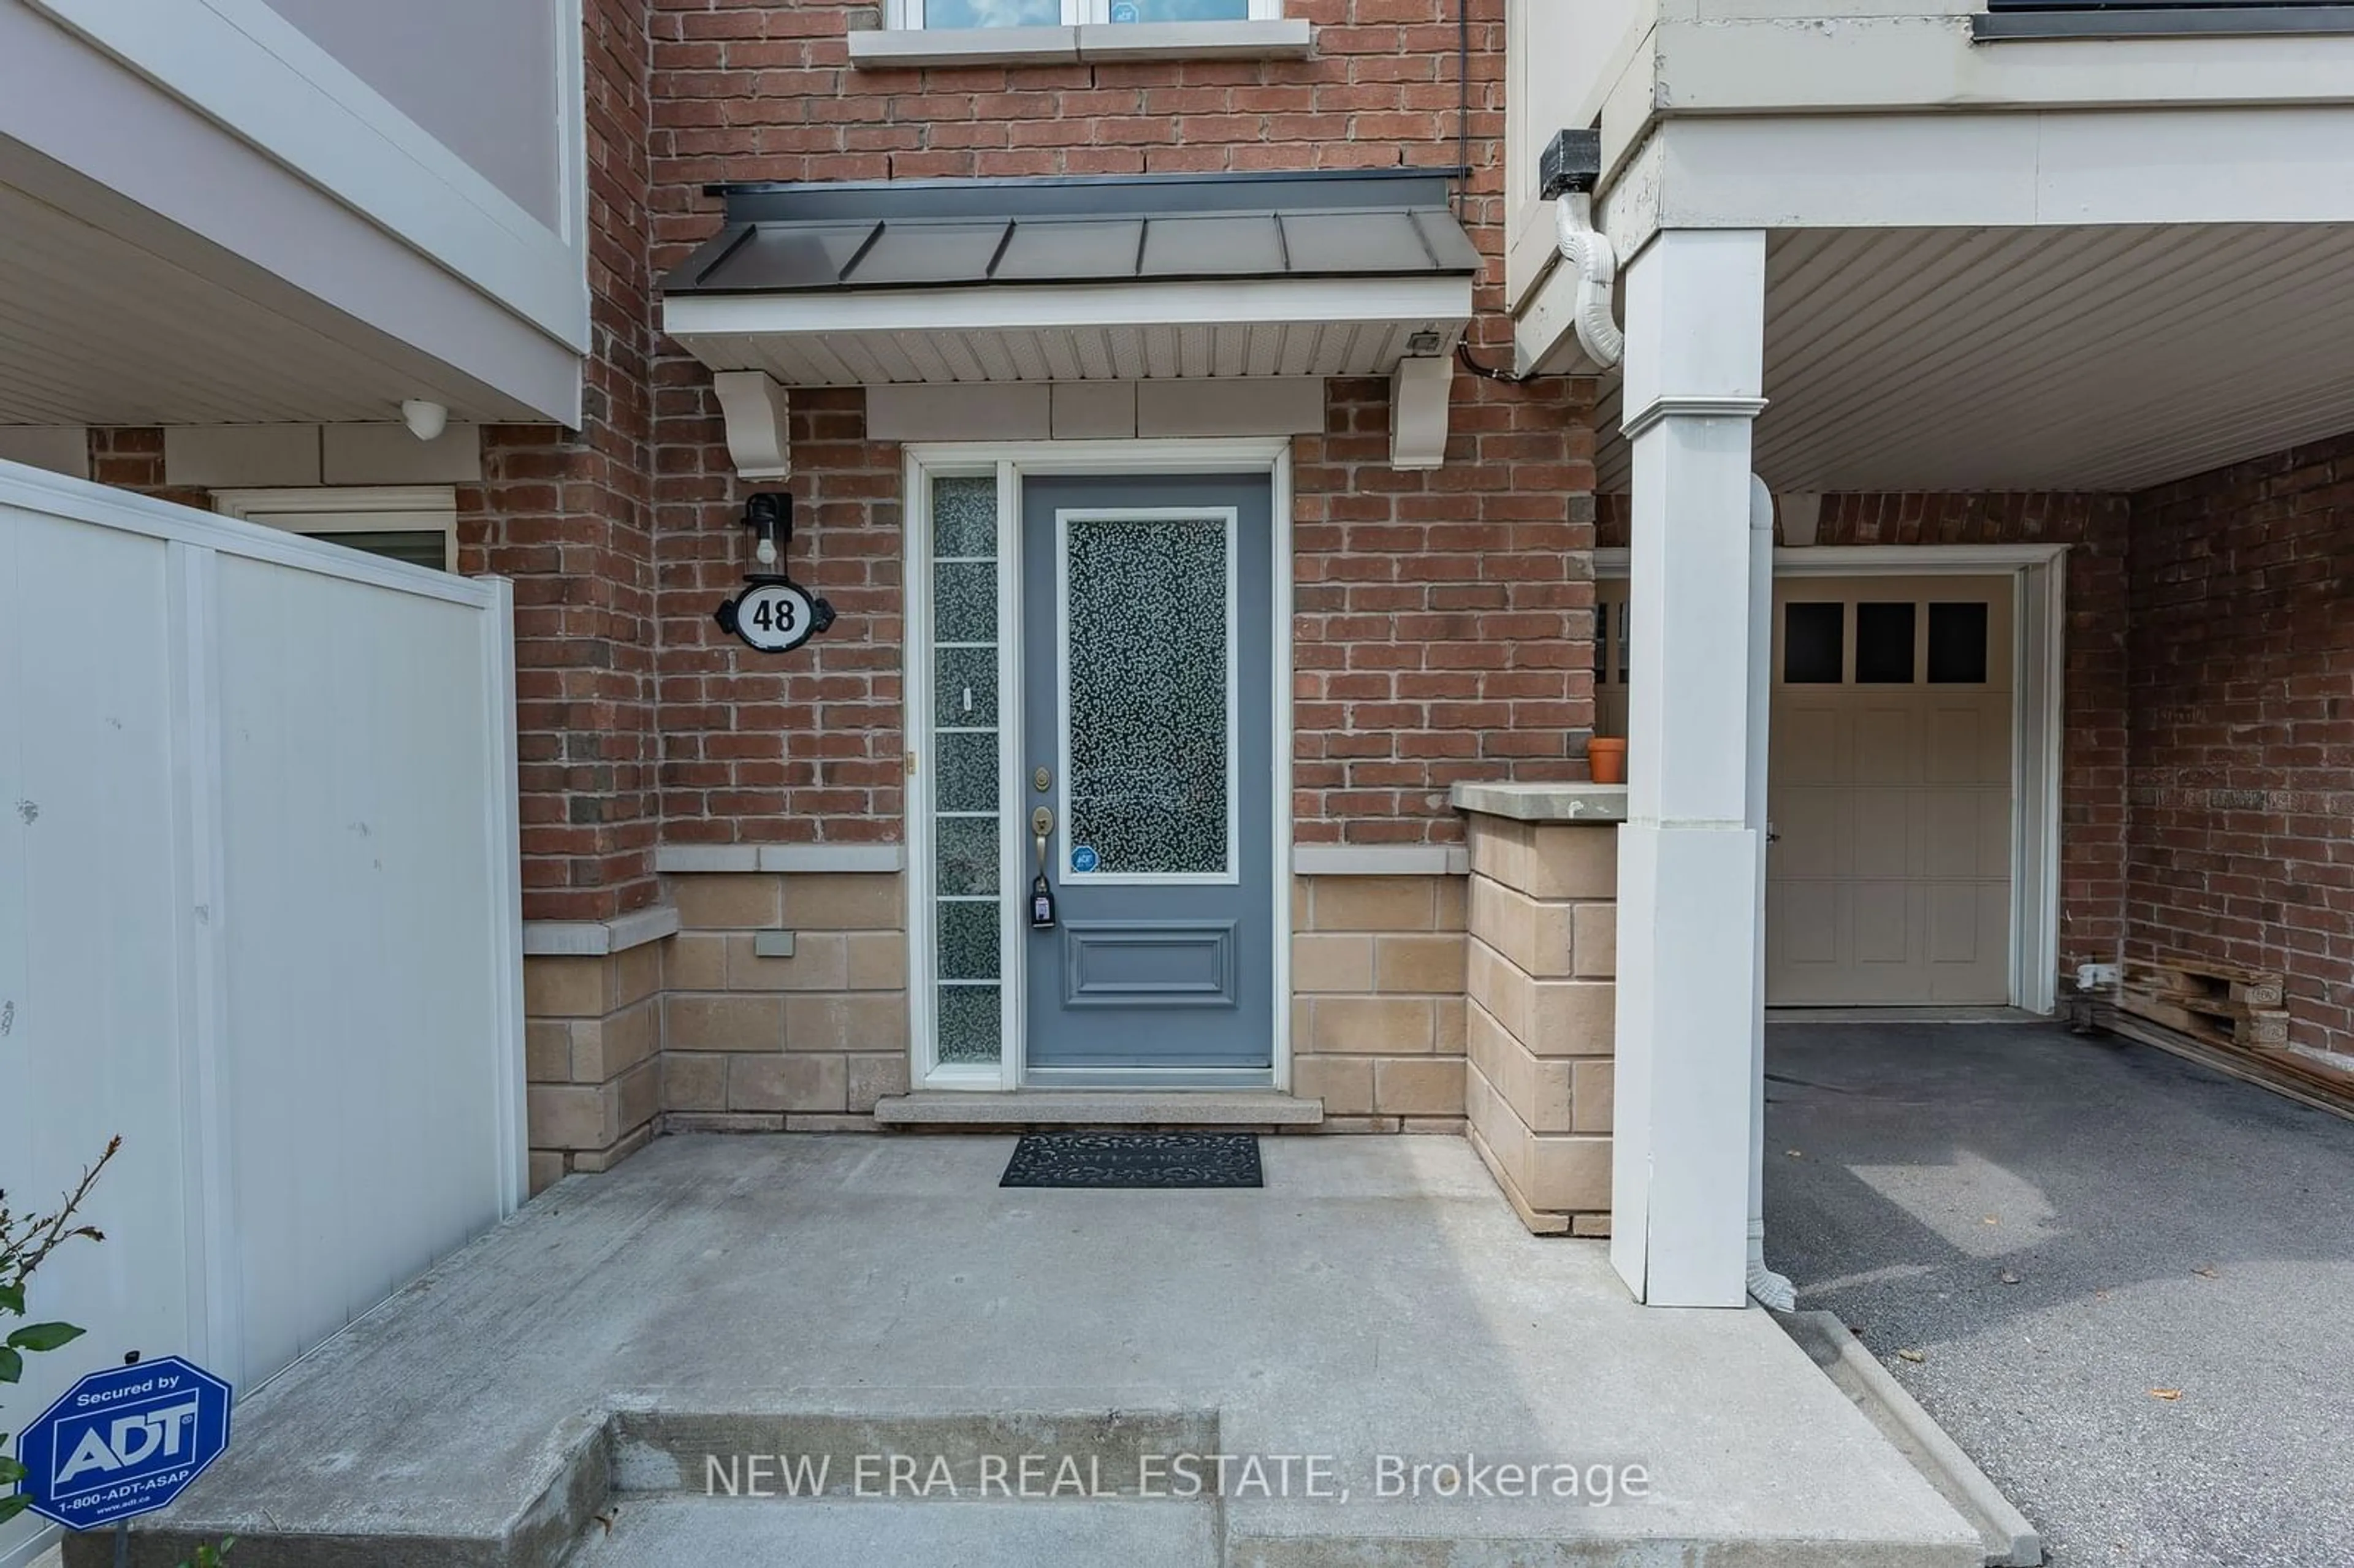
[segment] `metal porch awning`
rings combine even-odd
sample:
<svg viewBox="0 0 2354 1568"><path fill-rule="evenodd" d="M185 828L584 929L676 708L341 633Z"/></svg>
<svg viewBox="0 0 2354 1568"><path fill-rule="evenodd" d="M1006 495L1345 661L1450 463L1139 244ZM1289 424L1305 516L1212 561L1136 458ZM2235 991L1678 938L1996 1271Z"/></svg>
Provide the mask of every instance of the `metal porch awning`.
<svg viewBox="0 0 2354 1568"><path fill-rule="evenodd" d="M1479 257L1449 208L1447 171L1384 170L1291 175L1161 175L724 186L726 224L664 281L664 330L715 370L761 370L787 387L1385 374L1404 357L1449 354L1468 322Z"/></svg>

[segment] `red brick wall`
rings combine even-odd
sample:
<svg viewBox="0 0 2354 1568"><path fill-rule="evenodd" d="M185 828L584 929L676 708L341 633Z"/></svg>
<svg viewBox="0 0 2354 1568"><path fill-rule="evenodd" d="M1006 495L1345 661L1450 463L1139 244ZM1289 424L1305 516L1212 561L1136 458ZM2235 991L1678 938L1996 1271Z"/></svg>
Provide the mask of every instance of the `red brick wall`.
<svg viewBox="0 0 2354 1568"><path fill-rule="evenodd" d="M494 428L483 433L483 483L460 489L460 570L498 572L514 578L524 895L526 919L606 919L656 900L651 853L660 834L655 791L653 541L651 505L652 408L648 383L654 337L648 232L649 45L643 0L589 0L585 11L591 347L584 373L582 429Z"/></svg>
<svg viewBox="0 0 2354 1568"><path fill-rule="evenodd" d="M1448 466L1429 474L1388 470L1386 384L1334 382L1325 433L1295 446L1299 836L1305 842L1414 842L1460 836L1444 790L1457 778L1579 778L1590 711L1590 585L1577 555L1590 541L1586 388L1556 379L1517 389L1458 375ZM851 70L844 33L876 9L861 5L721 5L656 0L652 28L654 264L666 267L716 228L719 205L705 182L1454 165L1458 86L1454 0L1305 0L1288 8L1318 25L1311 58ZM864 440L858 396L795 393L796 577L833 599L843 621L790 662L750 655L710 624L710 609L741 575L740 501L703 369L669 349L657 366L661 788L665 836L675 842L899 838L898 452ZM1509 356L1500 300L1502 0L1471 0L1471 163L1465 222L1490 261L1473 338L1491 364Z"/></svg>
<svg viewBox="0 0 2354 1568"><path fill-rule="evenodd" d="M167 486L164 476L164 431L155 428L97 428L89 431L90 477L95 482L208 511L211 505L209 493L198 488Z"/></svg>
<svg viewBox="0 0 2354 1568"><path fill-rule="evenodd" d="M2124 936L2126 838L2126 497L2095 493L1836 493L1823 498L1815 543L1823 546L2067 543L2062 828L2061 962L2065 973L2082 960L2113 961ZM1604 499L1603 543L1621 546L1627 540L1626 497L1614 494Z"/></svg>
<svg viewBox="0 0 2354 1568"><path fill-rule="evenodd" d="M759 487L735 480L707 372L675 355L662 365L656 513L661 536L660 792L665 835L673 842L898 841L906 747L901 737L901 469L897 447L864 440L864 395L855 389L792 393L794 538L787 565L794 578L832 603L840 618L831 630L786 659L750 653L712 620L713 609L740 585L749 554L739 519L743 494Z"/></svg>
<svg viewBox="0 0 2354 1568"><path fill-rule="evenodd" d="M1584 779L1584 739L1592 728L1591 440L1586 402L1559 384L1510 397L1480 396L1489 386L1458 375L1447 466L1424 473L1389 470L1387 383L1336 381L1330 385L1326 434L1295 444L1295 820L1298 842L1408 843L1460 839L1463 821L1447 805L1447 787L1458 780Z"/></svg>
<svg viewBox="0 0 2354 1568"><path fill-rule="evenodd" d="M2132 498L2130 831L2126 898L2129 956L2170 951L2285 971L2296 1044L2354 1054L2354 435L2283 452L2145 492Z"/></svg>

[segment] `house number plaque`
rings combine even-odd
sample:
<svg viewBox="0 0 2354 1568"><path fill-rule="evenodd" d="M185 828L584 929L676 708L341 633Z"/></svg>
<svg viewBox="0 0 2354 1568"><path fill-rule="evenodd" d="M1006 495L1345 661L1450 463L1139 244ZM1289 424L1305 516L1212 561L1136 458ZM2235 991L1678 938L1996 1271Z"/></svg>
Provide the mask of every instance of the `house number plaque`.
<svg viewBox="0 0 2354 1568"><path fill-rule="evenodd" d="M749 579L747 588L735 599L723 602L715 615L720 626L757 651L779 653L793 651L832 625L836 616L830 604L785 577L766 577Z"/></svg>

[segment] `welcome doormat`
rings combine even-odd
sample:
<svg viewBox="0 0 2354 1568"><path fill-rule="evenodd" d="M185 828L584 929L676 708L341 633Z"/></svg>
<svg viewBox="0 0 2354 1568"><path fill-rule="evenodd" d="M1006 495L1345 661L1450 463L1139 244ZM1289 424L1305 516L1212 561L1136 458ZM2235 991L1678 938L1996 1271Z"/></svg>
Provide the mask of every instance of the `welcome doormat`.
<svg viewBox="0 0 2354 1568"><path fill-rule="evenodd" d="M1074 1131L1023 1135L1001 1180L1001 1187L1071 1188L1257 1188L1265 1186L1257 1136L1238 1133Z"/></svg>

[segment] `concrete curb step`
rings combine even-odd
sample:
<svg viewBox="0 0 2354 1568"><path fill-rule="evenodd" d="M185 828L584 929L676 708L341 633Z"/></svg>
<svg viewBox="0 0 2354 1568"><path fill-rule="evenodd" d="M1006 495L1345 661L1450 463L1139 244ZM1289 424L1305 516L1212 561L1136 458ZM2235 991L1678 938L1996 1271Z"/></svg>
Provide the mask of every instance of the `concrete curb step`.
<svg viewBox="0 0 2354 1568"><path fill-rule="evenodd" d="M567 1568L1053 1568L1058 1564L1137 1568L1221 1568L1215 1510L1201 1504L1146 1508L1115 1502L968 1501L955 1504L808 1499L781 1504L674 1495L620 1499L610 1510L610 1526L594 1529Z"/></svg>
<svg viewBox="0 0 2354 1568"><path fill-rule="evenodd" d="M1774 1313L1776 1319L1942 1496L1981 1534L1988 1568L2036 1568L2044 1559L2038 1531L1832 1311Z"/></svg>
<svg viewBox="0 0 2354 1568"><path fill-rule="evenodd" d="M581 1416L551 1446L553 1460L533 1502L494 1535L448 1536L395 1533L329 1536L218 1528L165 1510L133 1527L129 1568L175 1568L202 1545L235 1533L234 1568L559 1568L611 1515L615 1503L670 1497L705 1502L707 1460L734 1461L737 1486L744 1489L751 1456L806 1457L825 1466L824 1495L847 1499L859 1486L858 1455L941 1455L968 1502L981 1492L982 1456L1052 1455L1039 1479L1057 1508L1075 1505L1069 1491L1055 1493L1060 1461L1068 1456L1087 1492L1137 1492L1140 1456L1218 1452L1219 1425L1214 1410L1096 1408L1031 1412L952 1413L838 1409L711 1414L673 1411L626 1399L601 1415ZM112 1568L111 1536L101 1533L65 1542L65 1568ZM769 1496L781 1496L781 1464L761 1477ZM1027 1485L1010 1457L1003 1482L1018 1493ZM804 1499L771 1512L779 1522L800 1514ZM892 1507L872 1496L856 1499L862 1509Z"/></svg>
<svg viewBox="0 0 2354 1568"><path fill-rule="evenodd" d="M862 1501L976 1500L991 1497L1068 1501L1082 1487L1088 1497L1114 1492L1133 1502L1145 1490L1144 1457L1217 1453L1218 1414L1211 1410L1123 1409L882 1414L868 1412L687 1413L662 1410L618 1411L607 1428L611 1446L610 1489L615 1497L672 1493L698 1498L856 1497ZM875 1456L907 1456L897 1474ZM1163 1476L1150 1500L1165 1499L1171 1482Z"/></svg>
<svg viewBox="0 0 2354 1568"><path fill-rule="evenodd" d="M1428 1504L1341 1508L1332 1504L1177 1496L1169 1482L1150 1500L1135 1496L1141 1456L1220 1453L1221 1423L1215 1410L1104 1408L974 1413L843 1408L718 1414L677 1411L626 1396L614 1408L568 1423L535 1500L494 1534L458 1537L385 1533L331 1537L239 1530L232 1568L710 1568L726 1563L794 1568L1046 1568L1062 1563L1145 1568L1653 1568L1705 1562L1712 1568L1956 1568L1953 1554L1908 1542L1654 1536L1607 1529L1579 1534L1574 1515L1512 1519L1431 1513ZM1087 1491L1125 1495L980 1496L983 1456L1049 1455L1043 1475L1053 1489L1065 1456L1078 1464ZM224 1531L164 1512L133 1535L132 1568L172 1568ZM904 1498L857 1494L860 1454L922 1455ZM784 1489L782 1464L768 1471L758 1496L745 1495L743 1459L755 1454L825 1462L823 1480L797 1497ZM109 1568L111 1542L98 1534L69 1543L65 1568ZM712 1457L737 1459L737 1496L707 1494ZM957 1488L954 1497L930 1489L929 1456L940 1454Z"/></svg>
<svg viewBox="0 0 2354 1568"><path fill-rule="evenodd" d="M1620 1537L1582 1538L1286 1535L1257 1537L1220 1531L1217 1509L1205 1504L1142 1507L1119 1502L971 1501L943 1503L805 1499L784 1503L658 1494L617 1500L565 1568L1686 1568L1702 1562L1713 1568L1914 1568L1925 1561L1914 1543L1766 1540L1710 1545Z"/></svg>

